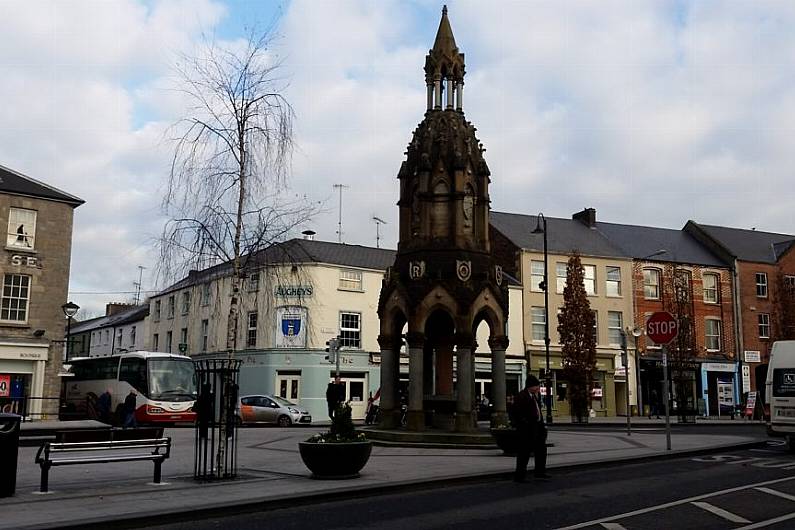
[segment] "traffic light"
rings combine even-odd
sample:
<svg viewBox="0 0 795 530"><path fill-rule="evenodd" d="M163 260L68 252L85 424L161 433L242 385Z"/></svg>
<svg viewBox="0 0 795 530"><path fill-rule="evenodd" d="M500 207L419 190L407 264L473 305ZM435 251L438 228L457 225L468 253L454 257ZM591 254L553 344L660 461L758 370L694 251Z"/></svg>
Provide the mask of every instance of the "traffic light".
<svg viewBox="0 0 795 530"><path fill-rule="evenodd" d="M336 361L336 357L338 353L339 347L338 338L332 338L326 342L326 349L327 355L325 356L325 360L333 365Z"/></svg>

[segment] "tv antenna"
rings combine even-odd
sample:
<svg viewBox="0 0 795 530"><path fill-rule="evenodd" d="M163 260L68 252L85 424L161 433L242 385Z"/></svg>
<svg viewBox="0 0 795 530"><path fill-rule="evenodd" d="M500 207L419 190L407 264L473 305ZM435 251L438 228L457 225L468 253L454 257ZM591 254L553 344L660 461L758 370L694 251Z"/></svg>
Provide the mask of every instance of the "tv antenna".
<svg viewBox="0 0 795 530"><path fill-rule="evenodd" d="M380 225L383 224L387 224L387 222L383 220L376 216L372 216L372 220L375 222L376 226L376 247L380 249Z"/></svg>
<svg viewBox="0 0 795 530"><path fill-rule="evenodd" d="M132 282L136 290L135 293L135 305L139 304L140 297L142 285L142 275L143 271L146 267L138 265L139 273L139 278L137 282Z"/></svg>
<svg viewBox="0 0 795 530"><path fill-rule="evenodd" d="M337 230L338 238L338 243L342 243L342 233L343 235L342 226L342 190L350 187L348 185L340 184L333 184L333 188L338 189L339 191L339 209L338 232Z"/></svg>

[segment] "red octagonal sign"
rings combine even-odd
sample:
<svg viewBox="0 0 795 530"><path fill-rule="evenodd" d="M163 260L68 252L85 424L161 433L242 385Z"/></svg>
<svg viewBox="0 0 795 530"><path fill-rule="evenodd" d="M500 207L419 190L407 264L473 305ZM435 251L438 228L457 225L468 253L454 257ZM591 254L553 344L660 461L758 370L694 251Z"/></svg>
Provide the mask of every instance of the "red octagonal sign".
<svg viewBox="0 0 795 530"><path fill-rule="evenodd" d="M678 325L676 319L669 312L656 312L649 317L646 323L646 334L655 344L667 344L673 340L678 334Z"/></svg>

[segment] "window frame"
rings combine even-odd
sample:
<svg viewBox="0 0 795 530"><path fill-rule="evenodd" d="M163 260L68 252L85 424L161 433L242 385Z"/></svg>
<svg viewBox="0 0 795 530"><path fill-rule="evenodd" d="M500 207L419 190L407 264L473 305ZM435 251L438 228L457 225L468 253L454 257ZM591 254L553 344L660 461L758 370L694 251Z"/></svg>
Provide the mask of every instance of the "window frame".
<svg viewBox="0 0 795 530"><path fill-rule="evenodd" d="M209 305L210 301L210 282L205 282L202 286L201 292L200 299L201 306L205 306Z"/></svg>
<svg viewBox="0 0 795 530"><path fill-rule="evenodd" d="M183 291L181 299L181 315L185 315L189 314L190 310L191 295L189 291Z"/></svg>
<svg viewBox="0 0 795 530"><path fill-rule="evenodd" d="M207 352L208 346L209 324L209 319L203 319L201 322L201 328L202 352Z"/></svg>
<svg viewBox="0 0 795 530"><path fill-rule="evenodd" d="M662 275L661 273L661 269L653 267L644 267L642 270L643 295L645 300L660 300L661 282ZM649 295L647 292L647 287L652 287L656 289L656 295ZM656 283L647 282L647 272L650 273L649 276L650 280L652 276L656 277Z"/></svg>
<svg viewBox="0 0 795 530"><path fill-rule="evenodd" d="M174 318L175 310L175 295L170 295L167 301L167 317L168 319L172 319Z"/></svg>
<svg viewBox="0 0 795 530"><path fill-rule="evenodd" d="M562 294L565 288L567 277L567 272L568 264L565 262L556 262L556 294ZM562 268L563 276L560 275L561 271L561 265L563 266Z"/></svg>
<svg viewBox="0 0 795 530"><path fill-rule="evenodd" d="M622 290L622 272L620 266L615 266L608 265L606 268L605 291L605 296L609 297L618 298L623 297ZM618 272L618 279L610 279L611 272ZM611 294L610 289L611 284L616 284L616 293Z"/></svg>
<svg viewBox="0 0 795 530"><path fill-rule="evenodd" d="M539 342L543 343L545 339L546 319L546 312L544 306L532 306L530 312L531 334L531 340L534 342ZM540 337L536 339L537 326L540 326ZM536 320L536 317L540 317L540 320Z"/></svg>
<svg viewBox="0 0 795 530"><path fill-rule="evenodd" d="M598 296L597 283L597 276L596 265L587 264L583 264L583 284L587 296ZM588 277L588 273L589 269L593 271L593 277L591 278ZM592 292L589 292L588 288L589 282L592 286Z"/></svg>
<svg viewBox="0 0 795 530"><path fill-rule="evenodd" d="M180 342L177 344L188 344L188 329L187 327L183 327L180 331Z"/></svg>
<svg viewBox="0 0 795 530"><path fill-rule="evenodd" d="M246 348L252 349L257 347L257 343L258 315L258 311L248 311L246 318ZM253 318L253 324L251 323Z"/></svg>
<svg viewBox="0 0 795 530"><path fill-rule="evenodd" d="M720 290L720 277L718 274L711 272L707 272L702 275L702 286L703 294L702 298L704 303L711 304L716 304L720 303L720 298L719 294ZM713 279L715 283L713 287L707 287L707 278ZM714 292L714 300L709 298L708 297L708 292Z"/></svg>
<svg viewBox="0 0 795 530"><path fill-rule="evenodd" d="M166 332L166 352L171 354L172 350L173 338L173 332L170 330Z"/></svg>
<svg viewBox="0 0 795 530"><path fill-rule="evenodd" d="M768 292L769 294L768 285L768 277L766 272L755 272L756 292L756 298L768 298ZM760 283L760 276L762 281ZM762 294L759 294L761 290Z"/></svg>
<svg viewBox="0 0 795 530"><path fill-rule="evenodd" d="M530 260L530 290L533 292L543 292L540 286L544 279L544 260ZM539 264L542 272L540 274L534 271L534 265Z"/></svg>
<svg viewBox="0 0 795 530"><path fill-rule="evenodd" d="M161 304L161 300L155 300L154 303L154 312L153 319L156 323L157 322L161 320L161 311L162 309Z"/></svg>
<svg viewBox="0 0 795 530"><path fill-rule="evenodd" d="M4 273L3 278L3 289L0 295L0 322L12 324L27 324L29 320L30 304L30 298L32 286L32 276L23 274L9 273ZM11 318L12 311L17 318ZM15 278L19 279L19 283L15 283ZM21 312L24 318L18 318ZM7 288L10 292L8 296L6 294ZM24 289L25 297L21 296ZM11 305L17 305L13 309ZM7 283L10 278L11 284ZM16 304L11 303L16 300ZM16 289L17 295L14 295ZM8 300L8 306L5 305Z"/></svg>
<svg viewBox="0 0 795 530"><path fill-rule="evenodd" d="M340 269L338 281L338 290L345 291L360 292L364 292L363 285L363 271L354 269ZM352 277L345 277L346 274ZM351 285L346 285L345 282L347 282Z"/></svg>
<svg viewBox="0 0 795 530"><path fill-rule="evenodd" d="M770 339L770 333L771 329L770 322L770 313L758 313L758 338L763 339ZM763 335L763 329L766 329L766 333Z"/></svg>
<svg viewBox="0 0 795 530"><path fill-rule="evenodd" d="M10 207L8 217L7 230L6 247L10 249L18 249L24 251L35 251L37 221L38 211L33 209L16 207ZM18 227L24 227L27 224L25 220L17 220L12 223L12 217L15 212L23 212L32 213L33 218L32 223L32 234L23 230L22 234L17 233ZM30 239L30 245L20 244L15 241L21 236L23 240ZM11 228L18 224L17 228Z"/></svg>
<svg viewBox="0 0 795 530"><path fill-rule="evenodd" d="M131 346L135 347L136 333L136 326L131 326L130 335L130 342Z"/></svg>
<svg viewBox="0 0 795 530"><path fill-rule="evenodd" d="M705 324L704 328L705 332L705 349L709 352L720 352L722 345L722 323L721 319L717 318L709 318L709 317L705 319ZM717 337L717 349L709 347L710 338L712 337ZM715 323L717 326L717 334L710 334L709 323Z"/></svg>
<svg viewBox="0 0 795 530"><path fill-rule="evenodd" d="M253 272L255 273L250 273L246 279L247 292L258 292L260 288L260 272Z"/></svg>
<svg viewBox="0 0 795 530"><path fill-rule="evenodd" d="M621 347L621 332L623 329L624 324L622 311L608 311L607 325L608 329L608 345ZM614 326L611 317L616 315L619 317L618 327ZM612 340L616 337L616 341Z"/></svg>
<svg viewBox="0 0 795 530"><path fill-rule="evenodd" d="M340 349L361 350L362 348L362 313L355 311L339 311L339 327ZM358 324L357 328L343 326L343 322L346 315L355 315L357 319ZM344 337L344 333L357 334L354 336L348 337Z"/></svg>

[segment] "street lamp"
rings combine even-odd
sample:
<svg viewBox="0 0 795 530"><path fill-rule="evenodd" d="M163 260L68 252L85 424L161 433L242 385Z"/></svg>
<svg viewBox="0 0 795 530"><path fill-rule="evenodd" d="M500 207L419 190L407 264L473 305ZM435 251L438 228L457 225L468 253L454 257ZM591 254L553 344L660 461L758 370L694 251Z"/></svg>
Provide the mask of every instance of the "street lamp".
<svg viewBox="0 0 795 530"><path fill-rule="evenodd" d="M66 348L66 355L65 364L69 363L70 352L71 346L71 321L80 308L78 305L70 301L61 306L64 314L67 318L67 325Z"/></svg>
<svg viewBox="0 0 795 530"><path fill-rule="evenodd" d="M627 332L629 329L627 326L626 331L622 329L620 332L621 337L622 363L624 367L626 385L626 389L625 393L626 401L627 431L628 436L631 436L631 418L630 399L629 392L630 388L629 381L629 354L627 340ZM637 361L637 339L642 333L641 328L635 327L631 332L634 338L634 345L636 353L635 365L637 374L638 359ZM636 384L637 382L637 375L636 377Z"/></svg>
<svg viewBox="0 0 795 530"><path fill-rule="evenodd" d="M546 420L547 424L552 424L552 401L550 371L550 347L549 324L548 255L547 236L548 232L546 219L543 213L539 213L537 217L537 225L532 234L543 234L544 274L542 285L540 285L544 292L545 306L545 335L544 340L545 344L546 366L545 376L546 400Z"/></svg>

